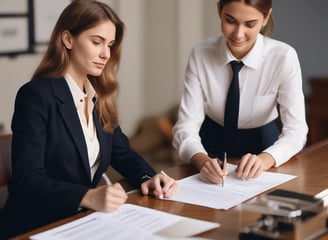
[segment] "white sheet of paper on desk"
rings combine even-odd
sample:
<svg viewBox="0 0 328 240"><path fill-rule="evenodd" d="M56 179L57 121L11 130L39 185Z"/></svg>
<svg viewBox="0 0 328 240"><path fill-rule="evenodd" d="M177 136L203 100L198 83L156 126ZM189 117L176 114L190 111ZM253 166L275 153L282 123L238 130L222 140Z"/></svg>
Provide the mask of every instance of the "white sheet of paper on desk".
<svg viewBox="0 0 328 240"><path fill-rule="evenodd" d="M229 174L224 181L224 187L220 184L214 184L206 183L200 180L200 174L196 174L178 181L179 186L177 192L174 196L167 199L191 204L213 208L226 210L235 206L263 192L290 180L296 177L296 176L285 174L269 172L265 171L257 178L246 180L241 180L236 177L234 173L236 166L228 163L228 170Z"/></svg>
<svg viewBox="0 0 328 240"><path fill-rule="evenodd" d="M32 240L79 240L83 239L94 240L108 239L123 240L129 239L138 240L150 239L155 240L161 240L171 238L181 238L191 236L220 226L218 223L210 222L188 218L152 209L130 204L124 204L121 208L114 212L108 213L95 212L84 217L63 225L46 231L32 236L29 238Z"/></svg>

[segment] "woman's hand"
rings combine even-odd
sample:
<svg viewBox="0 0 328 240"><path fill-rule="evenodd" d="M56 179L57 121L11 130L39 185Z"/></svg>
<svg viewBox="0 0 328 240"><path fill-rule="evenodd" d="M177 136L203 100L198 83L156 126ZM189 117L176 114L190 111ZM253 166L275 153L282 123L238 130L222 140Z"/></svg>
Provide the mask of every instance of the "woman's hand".
<svg viewBox="0 0 328 240"><path fill-rule="evenodd" d="M119 183L114 183L116 184L100 186L94 189L91 189L87 191L81 202L81 207L85 207L96 211L111 212L117 210L120 206L126 202L128 196L122 187Z"/></svg>
<svg viewBox="0 0 328 240"><path fill-rule="evenodd" d="M254 178L258 177L262 172L274 166L275 162L274 158L269 154L267 153L262 153L258 155L248 153L243 156L242 157L235 171L238 178L245 180L247 179Z"/></svg>
<svg viewBox="0 0 328 240"><path fill-rule="evenodd" d="M228 174L227 168L227 164L224 164L222 169L218 163L218 159L214 159L207 156L206 154L202 153L197 153L192 157L191 162L199 169L201 177L202 180L206 182L218 184L221 183Z"/></svg>
<svg viewBox="0 0 328 240"><path fill-rule="evenodd" d="M157 174L148 180L141 184L141 190L144 195L153 195L157 198L168 198L172 196L176 191L178 186L176 180L166 175L161 173L162 174Z"/></svg>

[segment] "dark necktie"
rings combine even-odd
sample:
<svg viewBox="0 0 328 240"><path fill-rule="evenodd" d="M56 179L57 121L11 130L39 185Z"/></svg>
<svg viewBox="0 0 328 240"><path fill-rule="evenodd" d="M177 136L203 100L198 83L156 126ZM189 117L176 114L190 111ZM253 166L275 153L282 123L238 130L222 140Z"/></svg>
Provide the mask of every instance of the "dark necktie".
<svg viewBox="0 0 328 240"><path fill-rule="evenodd" d="M239 78L238 76L243 64L241 61L234 61L230 62L232 69L233 75L230 87L228 93L226 101L225 113L224 118L224 136L225 148L229 154L229 149L234 149L238 148L237 137L238 124L239 106Z"/></svg>

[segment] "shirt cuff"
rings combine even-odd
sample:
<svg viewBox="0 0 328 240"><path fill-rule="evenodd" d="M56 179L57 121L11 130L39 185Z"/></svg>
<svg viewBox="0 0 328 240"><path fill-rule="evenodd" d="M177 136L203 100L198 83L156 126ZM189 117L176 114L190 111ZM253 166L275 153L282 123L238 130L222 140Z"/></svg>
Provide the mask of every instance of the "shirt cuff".
<svg viewBox="0 0 328 240"><path fill-rule="evenodd" d="M150 174L147 173L143 174L139 179L138 184L140 187L142 183L147 181L148 180L152 178L152 176Z"/></svg>
<svg viewBox="0 0 328 240"><path fill-rule="evenodd" d="M277 145L279 144L275 145L273 145L263 151L264 152L268 153L274 158L275 162L275 167L278 167L289 160L293 155L292 153L291 155L289 148L285 145L281 144Z"/></svg>
<svg viewBox="0 0 328 240"><path fill-rule="evenodd" d="M206 150L204 148L201 143L195 142L191 143L188 143L187 146L182 146L179 151L179 154L183 161L188 162L191 160L192 156L198 153L202 153L207 154Z"/></svg>

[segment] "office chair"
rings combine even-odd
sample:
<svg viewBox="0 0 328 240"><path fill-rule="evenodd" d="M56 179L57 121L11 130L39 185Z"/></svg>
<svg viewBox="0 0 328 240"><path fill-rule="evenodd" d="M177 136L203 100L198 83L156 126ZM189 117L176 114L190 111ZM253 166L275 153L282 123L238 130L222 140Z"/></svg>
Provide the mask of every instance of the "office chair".
<svg viewBox="0 0 328 240"><path fill-rule="evenodd" d="M7 185L11 176L11 144L12 136L13 135L10 134L6 135L1 135L0 138L0 210L4 205L8 196L8 192Z"/></svg>

